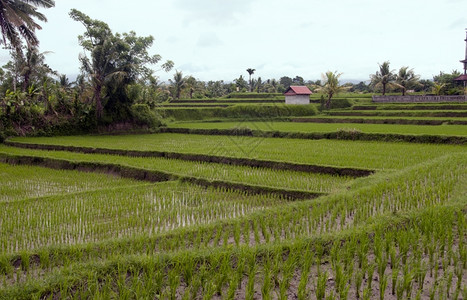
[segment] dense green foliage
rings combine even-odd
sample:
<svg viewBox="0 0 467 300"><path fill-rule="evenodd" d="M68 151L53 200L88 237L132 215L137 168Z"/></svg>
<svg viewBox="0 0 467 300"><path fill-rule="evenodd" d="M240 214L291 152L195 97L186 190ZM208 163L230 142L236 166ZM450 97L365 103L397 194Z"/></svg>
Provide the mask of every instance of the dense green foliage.
<svg viewBox="0 0 467 300"><path fill-rule="evenodd" d="M237 119L256 118L262 118L266 119L278 117L301 116L310 116L314 115L318 112L315 107L311 105L298 105L290 106L283 104L278 104L276 105L235 105L224 108L220 107L210 108L169 108L165 107L157 110L165 118L177 120L199 120L217 118L233 118Z"/></svg>
<svg viewBox="0 0 467 300"><path fill-rule="evenodd" d="M21 47L22 43L21 38L23 38L29 46L37 46L39 43L36 33L36 29L42 29L35 19L46 22L47 18L37 8L52 8L56 3L52 0L37 0L33 1L21 0L18 1L1 1L0 20L0 26L3 39L0 39L5 48L13 49L18 52L21 52Z"/></svg>
<svg viewBox="0 0 467 300"><path fill-rule="evenodd" d="M243 99L241 98L252 99L262 99L266 98L267 99L271 98L278 99L283 99L284 97L282 93L231 93L225 98Z"/></svg>

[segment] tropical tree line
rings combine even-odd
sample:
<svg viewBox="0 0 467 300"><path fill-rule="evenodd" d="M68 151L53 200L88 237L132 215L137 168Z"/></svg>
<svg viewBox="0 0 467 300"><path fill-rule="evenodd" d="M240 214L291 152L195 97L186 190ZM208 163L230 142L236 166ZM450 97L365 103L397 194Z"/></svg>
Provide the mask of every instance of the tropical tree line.
<svg viewBox="0 0 467 300"><path fill-rule="evenodd" d="M0 25L2 37L0 44L11 52L11 60L0 69L0 132L53 134L57 133L69 133L74 130L86 131L109 127L119 124L123 126L158 126L158 119L154 109L159 103L186 98L219 98L235 92L266 93L283 93L292 85L306 85L313 91L322 93L327 96L322 102L329 109L332 97L343 91L363 93L367 92L396 93L405 94L410 91L439 94L460 94L464 92L461 85L452 80L461 73L441 73L430 80L421 80L410 67L401 67L398 72L391 69L388 61L381 63L375 74L370 75L370 83L363 82L340 84L340 72L325 72L320 80L306 80L300 76L291 77L283 76L278 79L262 79L254 68L247 68L245 73L229 82L221 80L201 81L176 69L168 83L159 81L157 71L171 71L175 64L170 60L163 62L160 55L148 53L155 39L151 36L139 37L135 32L123 33L114 33L106 23L92 18L77 10L71 10L69 17L83 25L83 34L77 37L83 51L79 56L80 74L75 78L71 79L50 67L46 62L47 52L40 52L36 31L42 28L38 22L46 22L47 18L37 9L55 6L54 0L0 0Z"/></svg>
<svg viewBox="0 0 467 300"><path fill-rule="evenodd" d="M421 80L419 75L415 74L414 70L406 66L401 67L398 71L391 70L389 60L379 64L379 68L375 74L370 75L370 86L374 92L380 92L384 95L389 92L399 92L403 95L406 95L407 91L411 90L415 92L420 92L420 91L437 95L455 95L464 94L462 83L454 80L457 77L461 75L461 73L454 70L450 74L442 72L438 75L433 77L433 81L427 80Z"/></svg>
<svg viewBox="0 0 467 300"><path fill-rule="evenodd" d="M105 22L93 19L81 12L73 9L70 13L70 17L84 26L84 33L77 38L83 50L78 59L81 65L80 73L73 82L67 76L51 69L45 62L47 52L41 53L38 47L39 43L34 31L41 28L35 21L46 21L46 17L37 11L38 7L48 8L54 6L54 2L49 0L24 0L6 1L0 0L0 23L3 38L0 43L11 52L11 60L0 69L0 92L2 96L0 104L0 132L27 133L45 129L49 131L89 130L118 123L128 123L127 126L157 126L157 117L151 109L155 100L167 98L155 74L154 65L161 63L161 56L150 54L149 50L154 40L153 36L139 37L135 32L123 33L114 33ZM175 63L169 60L159 65L158 70L170 71Z"/></svg>

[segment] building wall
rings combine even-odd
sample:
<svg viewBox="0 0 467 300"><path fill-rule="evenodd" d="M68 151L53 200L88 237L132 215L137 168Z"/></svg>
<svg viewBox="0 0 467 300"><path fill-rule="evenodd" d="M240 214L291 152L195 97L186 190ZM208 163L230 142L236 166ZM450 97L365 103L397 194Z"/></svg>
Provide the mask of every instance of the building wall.
<svg viewBox="0 0 467 300"><path fill-rule="evenodd" d="M289 95L291 96L286 95L285 98L285 103L288 104L309 104L310 102L310 100L309 95Z"/></svg>
<svg viewBox="0 0 467 300"><path fill-rule="evenodd" d="M451 102L467 102L467 96L462 95L456 96L446 96L444 95L436 96L411 95L409 96L373 96L372 98L373 102L380 103L430 103Z"/></svg>

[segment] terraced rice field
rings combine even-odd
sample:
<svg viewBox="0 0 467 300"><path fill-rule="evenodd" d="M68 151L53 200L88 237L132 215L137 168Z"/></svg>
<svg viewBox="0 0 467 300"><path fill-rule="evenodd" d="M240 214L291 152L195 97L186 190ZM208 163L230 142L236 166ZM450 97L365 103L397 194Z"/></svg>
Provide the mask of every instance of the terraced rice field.
<svg viewBox="0 0 467 300"><path fill-rule="evenodd" d="M260 122L262 121L250 122L246 121L244 122L183 122L170 124L170 127L175 128L219 129L224 129L247 128L252 130L271 131L294 132L334 132L340 130L356 130L367 133L388 133L405 134L409 135L414 134L467 136L466 125L441 125L437 126L425 125L406 125L384 124L366 124L344 123L305 123L283 122Z"/></svg>
<svg viewBox="0 0 467 300"><path fill-rule="evenodd" d="M143 135L16 138L9 140L19 143L42 146L31 149L10 145L0 146L0 299L467 299L467 146L459 145L247 137L160 133ZM278 130L295 131L306 130L310 124L274 123ZM439 133L465 135L462 126L439 126ZM363 176L343 176L333 172L345 168L369 171ZM407 128L378 125L384 132L428 130L416 126ZM235 126L234 123L196 123L189 126ZM92 149L121 150L120 155L93 153ZM57 151L41 149L43 145L68 146ZM369 125L359 130L377 130ZM251 164L260 161L261 167Z"/></svg>
<svg viewBox="0 0 467 300"><path fill-rule="evenodd" d="M465 152L466 148L462 146L454 145L414 144L406 143L387 143L360 141L311 140L291 139L261 138L238 136L213 136L186 134L146 134L144 135L110 136L80 136L53 138L46 137L34 138L14 138L10 141L33 144L37 143L47 145L76 146L81 147L144 151L158 151L258 159L287 162L345 167L356 167L374 169L400 169L438 157L448 153Z"/></svg>

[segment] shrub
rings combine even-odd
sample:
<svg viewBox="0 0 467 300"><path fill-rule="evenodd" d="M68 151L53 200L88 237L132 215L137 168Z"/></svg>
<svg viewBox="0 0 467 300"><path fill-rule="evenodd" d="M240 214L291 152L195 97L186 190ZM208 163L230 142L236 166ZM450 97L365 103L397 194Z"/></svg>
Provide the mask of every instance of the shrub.
<svg viewBox="0 0 467 300"><path fill-rule="evenodd" d="M353 140L357 140L362 134L363 133L359 130L355 128L339 128L336 133L337 135L337 139Z"/></svg>
<svg viewBox="0 0 467 300"><path fill-rule="evenodd" d="M161 126L161 122L157 116L154 111L153 112L147 104L135 104L131 106L131 113L134 120L138 125L146 125L152 128Z"/></svg>
<svg viewBox="0 0 467 300"><path fill-rule="evenodd" d="M353 102L351 100L344 98L340 99L332 99L331 104L331 109L337 109L348 108L352 106L353 104Z"/></svg>
<svg viewBox="0 0 467 300"><path fill-rule="evenodd" d="M263 99L264 98L277 98L284 99L284 97L282 93L252 93L248 92L246 93L231 93L225 97L228 98L250 98L254 99L259 98Z"/></svg>
<svg viewBox="0 0 467 300"><path fill-rule="evenodd" d="M176 120L200 120L212 118L270 118L296 116L309 116L316 115L317 111L314 105L236 105L223 108L218 107L212 108L163 108L158 111L166 118L172 118Z"/></svg>

